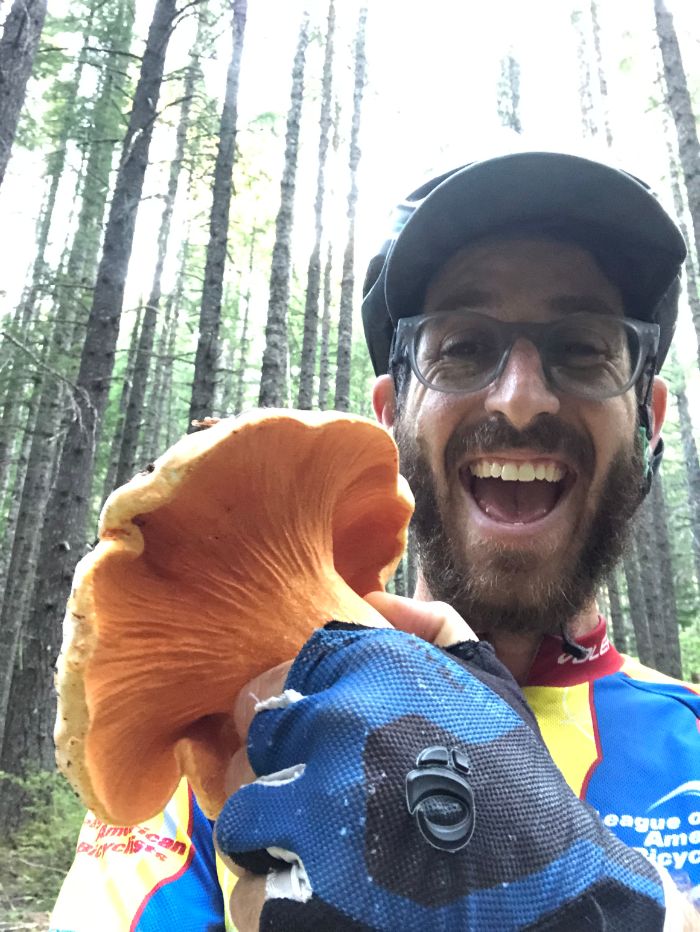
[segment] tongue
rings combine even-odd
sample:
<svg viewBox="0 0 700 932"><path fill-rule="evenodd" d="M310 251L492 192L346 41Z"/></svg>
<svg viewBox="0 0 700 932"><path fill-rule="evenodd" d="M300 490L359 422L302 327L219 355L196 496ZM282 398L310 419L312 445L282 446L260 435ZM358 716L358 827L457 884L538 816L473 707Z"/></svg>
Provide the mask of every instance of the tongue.
<svg viewBox="0 0 700 932"><path fill-rule="evenodd" d="M473 478L471 488L473 497L481 509L494 520L508 523L527 524L544 517L554 508L560 496L560 484L541 480L534 480L529 482L507 481L496 478Z"/></svg>

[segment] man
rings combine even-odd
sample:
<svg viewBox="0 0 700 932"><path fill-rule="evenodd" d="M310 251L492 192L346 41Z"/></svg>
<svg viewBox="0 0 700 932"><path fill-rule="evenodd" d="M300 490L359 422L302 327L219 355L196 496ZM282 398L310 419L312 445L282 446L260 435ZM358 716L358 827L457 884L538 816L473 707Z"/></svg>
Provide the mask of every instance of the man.
<svg viewBox="0 0 700 932"><path fill-rule="evenodd" d="M619 656L609 644L595 604L595 588L620 554L629 520L645 495L659 460L667 390L656 374L671 341L677 308L677 278L686 250L675 226L649 192L630 176L582 159L527 152L467 166L419 189L403 207L394 238L370 266L363 309L366 336L376 372L374 410L398 441L402 466L416 497L415 525L420 567L417 600L449 603L442 610L375 595L373 602L398 626L450 647L449 656L396 632L367 639L364 632L331 629L314 637L293 667L286 685L272 677L267 693L280 697L252 722L248 748L259 780L234 795L217 826L219 848L253 872L271 871L265 884L248 873L236 886L234 909L240 927L254 927L263 906L264 928L662 928L692 927L665 868L687 889L700 883L699 698L688 689ZM564 786L508 673L496 662L486 641L525 691L550 752L573 792ZM599 811L602 822L575 798L585 798ZM146 928L147 903L132 928Z"/></svg>

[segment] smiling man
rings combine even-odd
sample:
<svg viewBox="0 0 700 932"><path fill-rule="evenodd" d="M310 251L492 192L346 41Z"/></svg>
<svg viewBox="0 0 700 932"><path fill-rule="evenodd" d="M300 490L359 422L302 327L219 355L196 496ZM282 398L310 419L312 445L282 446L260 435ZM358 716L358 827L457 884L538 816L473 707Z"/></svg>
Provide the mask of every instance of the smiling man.
<svg viewBox="0 0 700 932"><path fill-rule="evenodd" d="M392 235L369 265L363 307L365 333L376 374L374 410L399 445L401 467L416 497L414 528L418 552L417 604L445 603L444 618L456 610L481 640L447 646L455 667L442 669L436 655L425 665L419 648L400 640L375 650L376 638L330 629L312 640L290 671L282 709L261 711L252 722L248 750L258 780L232 797L217 826L219 846L254 873L270 869L265 885L248 873L233 896L244 925L262 909L261 929L692 929L700 926L691 904L700 883L700 696L621 655L609 643L594 593L622 553L629 522L649 490L661 458L667 387L657 375L673 338L685 245L673 222L642 182L604 165L555 153L521 153L466 166L423 185L398 207ZM430 635L431 625L386 599L376 603L397 627ZM505 700L535 731L500 730ZM357 843L354 849L333 836L335 804ZM528 719L508 670L522 687L540 728ZM552 758L541 760L528 740L541 734ZM421 810L415 787L427 777L434 781ZM284 818L294 805L308 820ZM284 751L265 751L284 735Z"/></svg>

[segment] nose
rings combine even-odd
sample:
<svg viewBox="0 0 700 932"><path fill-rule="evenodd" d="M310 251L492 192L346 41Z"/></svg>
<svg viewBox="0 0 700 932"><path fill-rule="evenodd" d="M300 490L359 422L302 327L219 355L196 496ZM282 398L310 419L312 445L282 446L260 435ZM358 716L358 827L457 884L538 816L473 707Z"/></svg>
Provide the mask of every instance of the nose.
<svg viewBox="0 0 700 932"><path fill-rule="evenodd" d="M517 430L522 430L541 414L557 414L560 407L559 397L548 387L539 354L534 344L520 337L512 348L504 370L499 378L488 390L485 405L487 411L491 414L502 414Z"/></svg>

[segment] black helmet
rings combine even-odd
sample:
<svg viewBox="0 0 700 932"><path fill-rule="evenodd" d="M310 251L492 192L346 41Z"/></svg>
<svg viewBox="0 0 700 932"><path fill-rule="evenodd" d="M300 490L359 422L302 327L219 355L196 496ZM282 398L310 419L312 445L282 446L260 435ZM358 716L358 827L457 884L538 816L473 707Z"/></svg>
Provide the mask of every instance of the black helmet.
<svg viewBox="0 0 700 932"><path fill-rule="evenodd" d="M656 367L658 373L670 346L677 317L681 267L687 253L682 234L648 187L634 176L600 163L563 153L525 152L474 162L434 178L415 190L396 209L390 236L369 265L364 284L362 310L366 340L376 375L387 371L394 332L399 318L421 313L428 283L450 256L471 241L490 235L524 230L545 232L577 242L591 251L607 275L620 288L628 315L637 319L659 323L661 332Z"/></svg>

